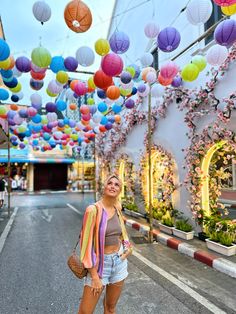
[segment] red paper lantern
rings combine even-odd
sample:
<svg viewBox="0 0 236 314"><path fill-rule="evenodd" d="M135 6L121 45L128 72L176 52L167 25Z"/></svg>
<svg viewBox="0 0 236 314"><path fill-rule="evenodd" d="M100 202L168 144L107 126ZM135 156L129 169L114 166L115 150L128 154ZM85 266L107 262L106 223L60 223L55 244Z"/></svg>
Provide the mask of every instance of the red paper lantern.
<svg viewBox="0 0 236 314"><path fill-rule="evenodd" d="M123 61L120 56L114 53L110 53L103 57L101 64L101 67L103 71L106 75L112 76L116 76L120 74L122 72L123 66Z"/></svg>
<svg viewBox="0 0 236 314"><path fill-rule="evenodd" d="M109 86L113 84L113 82L112 77L109 76L105 74L102 70L97 70L99 71L95 72L93 79L94 79L94 83L98 88L105 89L109 87Z"/></svg>
<svg viewBox="0 0 236 314"><path fill-rule="evenodd" d="M71 30L77 33L79 33L86 32L90 27L92 23L92 15L90 10L86 4L79 0L71 0L73 1L69 2L65 8L64 13L64 18L67 25Z"/></svg>
<svg viewBox="0 0 236 314"><path fill-rule="evenodd" d="M31 70L30 72L31 76L34 80L43 80L46 75L45 71L44 73L36 72L35 72Z"/></svg>
<svg viewBox="0 0 236 314"><path fill-rule="evenodd" d="M161 85L166 86L170 85L171 84L173 79L171 78L172 79L167 79L163 78L159 73L158 78L158 80Z"/></svg>
<svg viewBox="0 0 236 314"><path fill-rule="evenodd" d="M231 6L231 5L236 4L236 0L213 0L213 2L220 6L224 7Z"/></svg>

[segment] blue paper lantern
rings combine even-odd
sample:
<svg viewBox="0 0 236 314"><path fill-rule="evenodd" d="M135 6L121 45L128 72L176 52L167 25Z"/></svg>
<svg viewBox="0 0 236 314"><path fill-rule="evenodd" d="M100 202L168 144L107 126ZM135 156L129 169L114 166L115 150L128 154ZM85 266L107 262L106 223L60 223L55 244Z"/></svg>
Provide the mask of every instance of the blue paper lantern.
<svg viewBox="0 0 236 314"><path fill-rule="evenodd" d="M117 31L115 32L114 32L109 41L111 50L115 53L117 54L121 54L127 51L129 47L130 43L129 37L123 32Z"/></svg>
<svg viewBox="0 0 236 314"><path fill-rule="evenodd" d="M66 102L62 100L58 100L56 103L56 106L57 110L62 111L66 110L67 106Z"/></svg>
<svg viewBox="0 0 236 314"><path fill-rule="evenodd" d="M106 111L107 110L107 106L106 103L102 102L98 104L98 111L102 112L102 113Z"/></svg>
<svg viewBox="0 0 236 314"><path fill-rule="evenodd" d="M10 49L8 45L4 40L0 38L0 61L3 61L7 59L10 55Z"/></svg>
<svg viewBox="0 0 236 314"><path fill-rule="evenodd" d="M3 101L8 99L9 97L9 93L6 89L0 88L0 100L4 100Z"/></svg>
<svg viewBox="0 0 236 314"><path fill-rule="evenodd" d="M50 68L54 73L56 73L62 70L62 71L66 71L66 69L64 65L64 58L61 56L55 56L51 59Z"/></svg>

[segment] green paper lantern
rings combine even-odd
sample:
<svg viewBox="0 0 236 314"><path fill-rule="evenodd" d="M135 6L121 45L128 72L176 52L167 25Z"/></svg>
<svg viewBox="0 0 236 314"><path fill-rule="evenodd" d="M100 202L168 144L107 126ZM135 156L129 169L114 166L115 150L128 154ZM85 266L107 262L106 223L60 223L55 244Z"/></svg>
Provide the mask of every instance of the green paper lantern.
<svg viewBox="0 0 236 314"><path fill-rule="evenodd" d="M55 94L50 91L49 90L47 87L46 92L48 95L48 96L53 97L55 97L59 94Z"/></svg>
<svg viewBox="0 0 236 314"><path fill-rule="evenodd" d="M19 84L15 85L17 86L13 88L9 88L12 92L13 93L17 93L21 91L22 87L20 82L17 83Z"/></svg>
<svg viewBox="0 0 236 314"><path fill-rule="evenodd" d="M197 55L192 58L192 63L197 66L200 72L204 70L207 64L206 58L205 57L200 55Z"/></svg>
<svg viewBox="0 0 236 314"><path fill-rule="evenodd" d="M7 111L6 107L4 105L0 105L0 115L5 115Z"/></svg>
<svg viewBox="0 0 236 314"><path fill-rule="evenodd" d="M189 82L191 82L195 80L195 78L196 80L199 74L199 70L198 67L194 64L187 64L182 70L181 75L183 80Z"/></svg>
<svg viewBox="0 0 236 314"><path fill-rule="evenodd" d="M125 68L125 71L129 72L131 74L132 78L135 76L135 69L132 67L129 66Z"/></svg>
<svg viewBox="0 0 236 314"><path fill-rule="evenodd" d="M33 63L37 66L41 68L45 68L49 66L52 58L50 53L46 48L42 47L34 48L31 54L31 58Z"/></svg>

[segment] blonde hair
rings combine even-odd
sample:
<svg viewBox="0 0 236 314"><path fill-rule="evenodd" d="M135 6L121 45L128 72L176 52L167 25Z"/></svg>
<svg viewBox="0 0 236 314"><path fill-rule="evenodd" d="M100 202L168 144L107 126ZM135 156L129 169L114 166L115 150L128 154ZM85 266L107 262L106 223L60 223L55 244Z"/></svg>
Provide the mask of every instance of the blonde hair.
<svg viewBox="0 0 236 314"><path fill-rule="evenodd" d="M115 174L112 174L108 176L105 180L103 186L103 191L105 187L112 178L114 178L118 180L120 185L120 190L122 190L122 185L123 183L119 176Z"/></svg>

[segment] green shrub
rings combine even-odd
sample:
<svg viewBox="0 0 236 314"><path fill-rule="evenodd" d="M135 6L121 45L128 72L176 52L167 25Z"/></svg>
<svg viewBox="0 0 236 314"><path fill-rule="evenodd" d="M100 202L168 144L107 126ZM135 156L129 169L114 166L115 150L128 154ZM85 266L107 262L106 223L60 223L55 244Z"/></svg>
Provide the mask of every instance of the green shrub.
<svg viewBox="0 0 236 314"><path fill-rule="evenodd" d="M139 211L138 206L134 203L123 203L123 205L126 209L131 211L138 212Z"/></svg>
<svg viewBox="0 0 236 314"><path fill-rule="evenodd" d="M234 240L234 235L228 232L221 232L220 236L219 237L219 242L223 245L227 246L231 246Z"/></svg>
<svg viewBox="0 0 236 314"><path fill-rule="evenodd" d="M176 229L186 232L188 232L192 231L193 228L191 224L188 223L188 219L179 219L181 220L177 220L175 224L176 225Z"/></svg>
<svg viewBox="0 0 236 314"><path fill-rule="evenodd" d="M167 226L172 227L174 226L174 218L170 216L170 212L167 210L166 214L162 216L161 221L161 223Z"/></svg>

